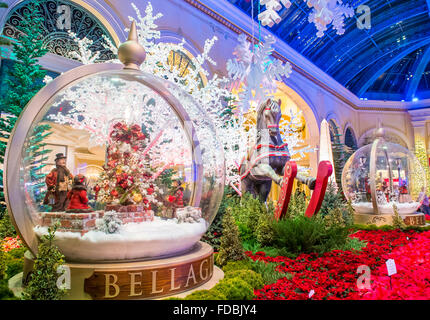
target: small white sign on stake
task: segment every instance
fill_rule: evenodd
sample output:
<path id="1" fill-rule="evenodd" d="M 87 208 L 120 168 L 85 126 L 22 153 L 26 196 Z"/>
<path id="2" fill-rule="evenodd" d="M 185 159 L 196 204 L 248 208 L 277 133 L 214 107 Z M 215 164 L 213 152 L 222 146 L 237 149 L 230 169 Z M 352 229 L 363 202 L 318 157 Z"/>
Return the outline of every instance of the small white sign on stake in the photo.
<path id="1" fill-rule="evenodd" d="M 313 290 L 314 289 L 310 290 L 308 297 L 310 298 L 314 295 L 315 291 Z"/>
<path id="2" fill-rule="evenodd" d="M 392 277 L 391 276 L 397 273 L 396 265 L 394 259 L 390 259 L 386 261 L 386 263 L 388 275 L 388 276 Z"/>

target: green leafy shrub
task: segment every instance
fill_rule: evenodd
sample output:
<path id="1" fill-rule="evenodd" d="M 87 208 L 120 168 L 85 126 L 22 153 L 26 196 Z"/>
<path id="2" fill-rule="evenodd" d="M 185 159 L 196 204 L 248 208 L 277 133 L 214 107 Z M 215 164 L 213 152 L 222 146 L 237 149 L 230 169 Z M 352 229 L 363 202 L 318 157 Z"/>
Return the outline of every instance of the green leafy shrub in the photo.
<path id="1" fill-rule="evenodd" d="M 0 281 L 4 279 L 6 274 L 7 265 L 6 260 L 6 254 L 4 251 L 3 243 L 3 239 L 1 237 L 0 240 Z"/>
<path id="2" fill-rule="evenodd" d="M 283 219 L 272 224 L 274 230 L 275 236 L 274 246 L 278 248 L 284 248 L 289 252 L 295 255 L 299 255 L 301 253 L 313 253 L 311 252 L 323 253 L 329 251 L 334 247 L 342 245 L 346 243 L 348 234 L 348 230 L 345 228 L 337 226 L 326 227 L 324 220 L 318 214 L 309 218 L 303 215 L 300 215 L 291 219 Z"/>
<path id="3" fill-rule="evenodd" d="M 270 245 L 274 240 L 275 235 L 273 230 L 272 225 L 274 218 L 274 207 L 272 202 L 269 202 L 267 212 L 261 211 L 256 228 L 255 233 L 255 237 L 258 243 L 262 245 Z"/>
<path id="4" fill-rule="evenodd" d="M 210 289 L 212 290 L 199 290 L 194 292 L 189 295 L 186 296 L 185 300 L 227 300 L 227 298 L 223 293 L 218 290 Z"/>
<path id="5" fill-rule="evenodd" d="M 342 208 L 338 207 L 333 209 L 330 212 L 324 216 L 324 221 L 327 227 L 333 227 L 335 226 L 346 227 L 346 223 L 343 215 Z"/>
<path id="6" fill-rule="evenodd" d="M 56 226 L 53 228 L 48 228 L 48 235 L 41 236 L 41 242 L 38 248 L 38 252 L 33 271 L 30 277 L 30 281 L 24 291 L 23 296 L 24 300 L 58 300 L 62 298 L 65 293 L 65 290 L 58 288 L 57 283 L 58 276 L 57 269 L 59 266 L 64 264 L 64 257 L 58 249 L 53 243 L 55 236 Z"/>
<path id="7" fill-rule="evenodd" d="M 253 270 L 262 276 L 263 281 L 265 285 L 268 285 L 277 282 L 277 280 L 282 278 L 287 277 L 287 279 L 292 279 L 292 275 L 288 273 L 286 273 L 280 272 L 276 270 L 277 266 L 277 264 L 273 263 L 267 263 L 263 261 L 257 261 L 259 260 L 255 261 L 254 261 L 252 266 Z"/>
<path id="8" fill-rule="evenodd" d="M 334 184 L 330 183 L 327 188 L 321 208 L 318 214 L 324 217 L 327 217 L 328 224 L 335 224 L 337 219 L 337 223 L 346 226 L 351 226 L 353 223 L 354 210 L 352 206 L 351 201 L 346 201 L 342 193 L 335 189 Z"/>
<path id="9" fill-rule="evenodd" d="M 370 225 L 354 224 L 351 228 L 354 230 L 377 230 L 388 231 L 396 229 L 393 226 L 389 225 L 375 226 L 377 225 Z M 430 226 L 407 226 L 403 229 L 406 231 L 411 230 L 419 232 L 428 231 L 430 231 Z"/>
<path id="10" fill-rule="evenodd" d="M 243 280 L 238 278 L 233 278 L 229 279 L 223 279 L 213 288 L 211 290 L 219 291 L 221 294 L 225 295 L 226 299 L 231 300 L 248 300 L 252 299 L 254 295 L 253 290 L 249 284 Z"/>
<path id="11" fill-rule="evenodd" d="M 7 266 L 6 271 L 6 278 L 9 279 L 19 273 L 23 271 L 24 261 L 24 254 L 27 249 L 26 247 L 19 247 L 21 248 L 16 248 L 11 250 L 5 254 L 6 266 Z"/>
<path id="12" fill-rule="evenodd" d="M 6 279 L 2 279 L 1 281 L 0 279 L 0 300 L 17 300 L 13 293 L 9 288 L 8 286 L 8 282 Z"/>
<path id="13" fill-rule="evenodd" d="M 306 194 L 299 189 L 297 188 L 295 192 L 291 196 L 287 212 L 286 213 L 285 218 L 289 219 L 294 217 L 303 215 L 306 210 L 307 206 L 307 201 Z"/>
<path id="14" fill-rule="evenodd" d="M 262 214 L 269 214 L 266 205 L 257 198 L 255 198 L 249 193 L 244 193 L 241 198 L 236 199 L 232 202 L 230 207 L 227 209 L 231 211 L 238 226 L 240 233 L 240 237 L 242 241 L 246 241 L 251 239 L 255 237 L 258 223 L 259 219 Z"/>
<path id="15" fill-rule="evenodd" d="M 9 215 L 7 209 L 2 213 L 2 216 L 0 220 L 0 239 L 4 239 L 6 237 L 14 237 L 16 236 L 16 232 L 14 227 L 12 223 Z"/>
<path id="16" fill-rule="evenodd" d="M 360 251 L 365 247 L 367 246 L 367 242 L 359 240 L 360 239 L 354 238 L 348 238 L 348 239 L 345 244 L 338 246 L 333 247 L 332 250 L 336 250 L 353 251 L 353 250 Z"/>
<path id="17" fill-rule="evenodd" d="M 227 209 L 239 197 L 232 187 L 226 187 L 224 190 L 224 195 L 217 213 L 212 223 L 207 231 L 204 235 L 201 240 L 209 244 L 213 247 L 216 252 L 219 251 L 221 241 L 222 231 L 222 220 Z"/>
<path id="18" fill-rule="evenodd" d="M 241 260 L 245 258 L 242 245 L 239 238 L 239 231 L 232 214 L 228 209 L 224 216 L 223 221 L 223 235 L 221 238 L 220 250 L 216 258 L 216 261 L 219 266 L 223 266 L 229 261 L 236 261 Z"/>
<path id="19" fill-rule="evenodd" d="M 327 186 L 326 192 L 319 212 L 322 216 L 324 216 L 330 213 L 333 209 L 338 208 L 342 208 L 345 206 L 345 202 L 343 197 L 341 193 L 336 190 L 334 183 L 330 182 Z"/>
<path id="20" fill-rule="evenodd" d="M 405 229 L 406 225 L 404 222 L 403 218 L 399 215 L 398 209 L 396 205 L 394 203 L 393 205 L 393 209 L 394 213 L 393 217 L 393 221 L 392 223 L 394 228 L 397 229 L 401 229 L 401 230 Z"/>
<path id="21" fill-rule="evenodd" d="M 238 261 L 230 261 L 225 264 L 222 268 L 223 272 L 226 273 L 239 270 L 252 270 L 252 260 L 248 258 Z"/>
<path id="22" fill-rule="evenodd" d="M 263 287 L 264 283 L 262 275 L 251 270 L 237 270 L 233 271 L 225 272 L 224 279 L 238 278 L 243 280 L 251 286 L 251 288 L 255 289 L 259 289 Z"/>

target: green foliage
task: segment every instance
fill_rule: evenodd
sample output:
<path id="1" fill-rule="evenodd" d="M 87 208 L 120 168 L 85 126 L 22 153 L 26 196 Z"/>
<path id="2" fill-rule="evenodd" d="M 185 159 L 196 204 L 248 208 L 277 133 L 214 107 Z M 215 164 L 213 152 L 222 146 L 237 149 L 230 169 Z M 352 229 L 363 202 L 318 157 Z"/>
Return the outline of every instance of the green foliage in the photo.
<path id="1" fill-rule="evenodd" d="M 254 234 L 257 241 L 262 245 L 267 245 L 273 243 L 275 235 L 271 226 L 273 222 L 274 218 L 274 207 L 272 202 L 269 202 L 267 212 L 264 211 L 260 212 L 260 214 Z"/>
<path id="2" fill-rule="evenodd" d="M 213 288 L 211 290 L 217 291 L 224 295 L 228 300 L 248 300 L 252 299 L 254 295 L 252 287 L 245 281 L 241 279 L 237 278 L 232 278 L 228 279 L 223 279 Z"/>
<path id="3" fill-rule="evenodd" d="M 336 188 L 334 184 L 335 183 L 329 183 L 326 190 L 319 214 L 323 216 L 327 215 L 329 212 L 336 208 L 342 208 L 346 205 L 341 194 Z"/>
<path id="4" fill-rule="evenodd" d="M 352 201 L 350 200 L 348 200 L 346 206 L 346 212 L 344 212 L 344 220 L 347 226 L 349 227 L 353 225 L 354 221 L 354 217 L 355 211 L 352 205 Z"/>
<path id="5" fill-rule="evenodd" d="M 399 215 L 398 209 L 396 205 L 394 203 L 393 205 L 393 209 L 394 213 L 393 218 L 393 227 L 396 229 L 405 229 L 406 225 L 404 222 L 403 218 Z"/>
<path id="6" fill-rule="evenodd" d="M 3 239 L 6 237 L 15 237 L 16 235 L 16 231 L 10 219 L 7 209 L 3 212 L 2 218 L 0 220 L 0 238 Z"/>
<path id="7" fill-rule="evenodd" d="M 337 208 L 332 209 L 329 213 L 324 216 L 324 218 L 326 226 L 331 227 L 335 226 L 346 227 L 346 225 L 341 208 L 337 207 Z"/>
<path id="8" fill-rule="evenodd" d="M 277 266 L 277 264 L 273 263 L 267 263 L 263 261 L 258 261 L 258 260 L 253 262 L 252 267 L 253 270 L 262 276 L 263 281 L 265 285 L 268 285 L 277 282 L 279 278 L 280 279 L 285 277 L 288 279 L 292 279 L 292 275 L 290 273 L 286 273 L 280 272 L 276 270 Z"/>
<path id="9" fill-rule="evenodd" d="M 333 183 L 330 183 L 327 188 L 321 208 L 318 214 L 326 218 L 327 225 L 332 225 L 337 224 L 341 226 L 349 226 L 353 224 L 353 220 L 354 210 L 350 202 L 351 201 L 346 202 L 343 196 L 335 187 Z"/>
<path id="10" fill-rule="evenodd" d="M 14 295 L 12 291 L 9 289 L 8 285 L 8 281 L 5 279 L 1 279 L 0 282 L 0 300 L 18 300 Z"/>
<path id="11" fill-rule="evenodd" d="M 57 282 L 58 276 L 57 269 L 59 266 L 64 264 L 64 257 L 54 244 L 55 232 L 58 226 L 54 226 L 54 228 L 48 228 L 48 235 L 41 236 L 41 242 L 38 248 L 38 253 L 30 279 L 29 283 L 25 289 L 22 297 L 26 300 L 60 300 L 65 293 L 65 290 L 57 288 Z"/>
<path id="12" fill-rule="evenodd" d="M 264 203 L 262 203 L 259 199 L 255 198 L 249 193 L 244 193 L 241 198 L 235 199 L 228 210 L 230 210 L 238 226 L 240 233 L 241 240 L 245 241 L 250 239 L 255 236 L 254 232 L 256 230 L 259 218 L 263 213 L 267 213 L 267 209 Z"/>
<path id="13" fill-rule="evenodd" d="M 224 195 L 217 213 L 212 223 L 207 231 L 201 240 L 211 245 L 214 249 L 214 251 L 219 251 L 221 241 L 222 231 L 222 220 L 227 209 L 231 204 L 234 200 L 238 198 L 238 196 L 234 189 L 230 187 L 226 187 L 224 190 Z"/>
<path id="14" fill-rule="evenodd" d="M 289 252 L 295 255 L 299 255 L 301 253 L 310 253 L 314 252 L 319 253 L 330 251 L 332 247 L 344 245 L 347 241 L 348 231 L 347 229 L 339 226 L 333 226 L 327 227 L 322 217 L 318 215 L 309 218 L 303 215 L 301 215 L 291 219 L 283 219 L 272 224 L 274 230 L 275 236 L 274 246 L 278 248 L 284 248 Z"/>
<path id="15" fill-rule="evenodd" d="M 222 269 L 224 272 L 225 273 L 240 270 L 251 270 L 252 268 L 252 260 L 248 258 L 245 258 L 245 259 L 237 261 L 230 261 L 225 264 L 222 268 Z"/>
<path id="16" fill-rule="evenodd" d="M 306 197 L 305 193 L 304 193 L 298 189 L 296 189 L 295 193 L 292 194 L 290 200 L 287 212 L 285 216 L 285 218 L 289 219 L 298 216 L 303 215 L 307 208 Z"/>
<path id="17" fill-rule="evenodd" d="M 199 290 L 195 291 L 189 295 L 186 296 L 185 300 L 226 300 L 227 298 L 223 293 L 217 290 L 210 289 L 212 290 Z"/>
<path id="18" fill-rule="evenodd" d="M 6 258 L 6 254 L 4 251 L 3 243 L 3 239 L 1 237 L 0 240 L 0 281 L 4 279 L 6 274 L 7 265 Z"/>
<path id="19" fill-rule="evenodd" d="M 354 238 L 348 238 L 345 244 L 339 246 L 335 246 L 331 249 L 334 250 L 353 251 L 361 251 L 363 248 L 367 246 L 367 242 L 359 240 L 360 239 Z"/>
<path id="20" fill-rule="evenodd" d="M 169 190 L 172 189 L 173 177 L 175 175 L 176 171 L 170 168 L 165 170 L 161 173 L 159 178 L 160 178 L 163 185 L 164 186 L 166 186 Z"/>
<path id="21" fill-rule="evenodd" d="M 223 224 L 222 222 L 223 230 L 223 234 L 221 238 L 220 250 L 216 258 L 217 264 L 221 266 L 225 265 L 229 261 L 235 261 L 244 259 L 245 255 L 244 254 L 242 245 L 239 238 L 239 231 L 232 214 L 228 209 L 223 218 Z"/>
<path id="22" fill-rule="evenodd" d="M 354 224 L 351 228 L 354 230 L 379 230 L 386 231 L 395 230 L 395 228 L 391 225 L 381 225 L 383 226 L 370 225 Z M 430 226 L 409 226 L 407 225 L 404 229 L 404 231 L 412 230 L 417 232 L 430 231 Z"/>
<path id="23" fill-rule="evenodd" d="M 6 266 L 7 264 L 6 273 L 6 278 L 9 279 L 16 275 L 17 274 L 23 271 L 24 261 L 24 254 L 27 249 L 26 247 L 19 247 L 21 248 L 16 248 L 11 250 L 5 254 L 6 258 Z"/>
<path id="24" fill-rule="evenodd" d="M 13 52 L 19 62 L 14 64 L 14 66 L 5 82 L 9 88 L 6 95 L 1 102 L 4 111 L 7 116 L 0 119 L 0 157 L 0 163 L 4 163 L 4 159 L 7 143 L 13 128 L 19 116 L 26 105 L 31 99 L 44 85 L 42 81 L 46 73 L 38 63 L 38 59 L 46 54 L 49 51 L 43 47 L 43 40 L 40 36 L 44 19 L 40 12 L 38 0 L 34 0 L 29 5 L 29 9 L 24 12 L 19 24 L 16 28 L 20 33 L 18 41 L 12 44 L 13 48 Z M 31 164 L 29 168 L 30 174 L 34 176 L 40 174 L 41 163 L 43 162 L 43 145 L 38 144 L 45 135 L 46 126 L 35 127 L 32 138 L 37 144 L 27 146 L 25 157 Z M 33 180 L 35 191 L 40 186 L 41 180 Z M 1 186 L 0 193 L 0 202 L 4 202 L 4 192 Z M 0 177 L 3 181 L 3 170 L 0 170 Z M 40 191 L 35 193 L 36 199 L 40 196 Z"/>
<path id="25" fill-rule="evenodd" d="M 243 280 L 254 289 L 259 289 L 263 287 L 265 283 L 264 282 L 262 275 L 251 270 L 237 270 L 233 271 L 225 272 L 224 279 L 227 279 L 238 278 Z"/>

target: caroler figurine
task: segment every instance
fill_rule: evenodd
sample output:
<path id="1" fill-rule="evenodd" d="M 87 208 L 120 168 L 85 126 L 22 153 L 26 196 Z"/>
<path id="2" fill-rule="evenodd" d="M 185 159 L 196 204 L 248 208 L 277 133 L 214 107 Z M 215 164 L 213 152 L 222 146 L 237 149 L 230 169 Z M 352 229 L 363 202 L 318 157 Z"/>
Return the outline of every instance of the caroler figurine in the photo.
<path id="1" fill-rule="evenodd" d="M 68 209 L 65 211 L 73 213 L 88 212 L 93 211 L 88 205 L 87 191 L 85 184 L 85 176 L 81 175 L 74 176 L 72 190 L 68 192 L 67 198 L 69 201 Z"/>
<path id="2" fill-rule="evenodd" d="M 67 168 L 66 165 L 66 156 L 62 153 L 57 153 L 55 161 L 56 167 L 46 176 L 45 180 L 48 190 L 45 196 L 44 200 L 44 204 L 48 204 L 52 206 L 52 211 L 55 212 L 65 211 L 67 204 L 67 194 L 71 187 L 71 183 L 73 176 Z"/>

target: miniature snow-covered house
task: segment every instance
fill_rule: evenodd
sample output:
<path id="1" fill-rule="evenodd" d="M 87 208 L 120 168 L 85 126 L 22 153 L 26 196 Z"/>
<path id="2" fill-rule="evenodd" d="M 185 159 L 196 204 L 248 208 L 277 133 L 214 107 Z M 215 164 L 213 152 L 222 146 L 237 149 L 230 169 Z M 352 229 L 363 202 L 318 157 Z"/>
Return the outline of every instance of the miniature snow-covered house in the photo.
<path id="1" fill-rule="evenodd" d="M 396 211 L 404 220 L 406 224 L 421 225 L 425 224 L 424 215 L 416 213 L 421 203 L 419 197 L 422 188 L 426 189 L 425 173 L 417 158 L 407 149 L 401 145 L 389 142 L 384 139 L 385 131 L 380 126 L 375 132 L 376 139 L 371 143 L 360 148 L 347 160 L 342 173 L 342 187 L 346 197 L 350 200 L 356 213 L 355 217 L 356 223 L 384 225 L 392 223 L 392 218 Z"/>

